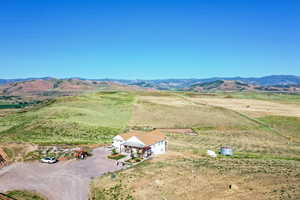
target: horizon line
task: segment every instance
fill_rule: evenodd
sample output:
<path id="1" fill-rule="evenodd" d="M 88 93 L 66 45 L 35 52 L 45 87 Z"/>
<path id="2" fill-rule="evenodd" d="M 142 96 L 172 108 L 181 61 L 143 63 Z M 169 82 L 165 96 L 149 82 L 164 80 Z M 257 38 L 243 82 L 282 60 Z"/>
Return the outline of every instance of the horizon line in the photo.
<path id="1" fill-rule="evenodd" d="M 2 80 L 14 80 L 19 79 L 23 80 L 28 79 L 76 79 L 95 80 L 125 80 L 123 81 L 138 80 L 150 81 L 153 80 L 179 80 L 198 79 L 222 79 L 227 78 L 225 79 L 232 78 L 261 78 L 273 76 L 291 76 L 300 77 L 300 75 L 290 74 L 271 74 L 273 75 L 254 76 L 248 76 L 250 77 L 242 76 L 215 76 L 203 78 L 197 78 L 193 77 L 187 78 L 154 78 L 150 79 L 136 78 L 107 78 L 109 77 L 103 78 L 94 78 L 76 77 L 77 76 L 71 77 L 63 77 L 61 78 L 49 76 L 32 77 L 14 78 L 0 78 Z"/>

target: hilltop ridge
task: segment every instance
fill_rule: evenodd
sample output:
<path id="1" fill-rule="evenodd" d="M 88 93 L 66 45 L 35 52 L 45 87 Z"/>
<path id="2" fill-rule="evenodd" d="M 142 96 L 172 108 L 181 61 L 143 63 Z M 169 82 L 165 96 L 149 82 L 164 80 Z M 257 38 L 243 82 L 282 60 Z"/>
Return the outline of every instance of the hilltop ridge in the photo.
<path id="1" fill-rule="evenodd" d="M 168 90 L 201 91 L 258 91 L 281 92 L 300 92 L 300 76 L 288 75 L 274 75 L 257 78 L 250 78 L 234 77 L 199 79 L 170 79 L 148 80 L 134 80 L 112 79 L 92 79 L 78 78 L 58 79 L 49 77 L 39 78 L 15 79 L 0 79 L 0 92 L 4 95 L 17 95 L 26 93 L 57 92 L 55 93 L 68 92 L 76 92 L 101 89 L 102 90 Z"/>

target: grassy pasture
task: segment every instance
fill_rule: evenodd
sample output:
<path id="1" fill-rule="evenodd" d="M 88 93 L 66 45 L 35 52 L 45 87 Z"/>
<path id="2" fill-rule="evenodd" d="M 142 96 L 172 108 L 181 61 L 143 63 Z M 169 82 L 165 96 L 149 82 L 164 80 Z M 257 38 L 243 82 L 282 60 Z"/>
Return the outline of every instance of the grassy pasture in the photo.
<path id="1" fill-rule="evenodd" d="M 198 135 L 189 135 L 168 133 L 168 153 L 154 158 L 130 169 L 103 176 L 94 180 L 91 188 L 91 199 L 149 199 L 200 199 L 227 199 L 231 200 L 246 199 L 300 199 L 300 156 L 300 144 L 289 139 L 289 137 L 299 138 L 299 118 L 293 117 L 264 115 L 253 119 L 244 114 L 242 110 L 235 110 L 227 106 L 228 99 L 246 100 L 253 104 L 259 102 L 280 104 L 283 109 L 297 105 L 298 97 L 280 96 L 276 94 L 268 100 L 266 94 L 252 95 L 248 94 L 240 97 L 236 94 L 230 94 L 235 97 L 224 96 L 229 94 L 197 94 L 193 93 L 134 91 L 136 92 L 105 92 L 91 93 L 79 96 L 58 98 L 50 104 L 33 109 L 26 112 L 16 113 L 0 118 L 0 142 L 24 142 L 42 144 L 89 144 L 110 143 L 112 136 L 132 126 L 163 128 L 192 128 Z M 217 152 L 221 146 L 232 146 L 236 155 L 232 157 L 219 156 L 215 159 L 206 156 L 206 150 L 210 149 Z M 203 103 L 202 99 L 208 100 L 212 98 L 217 99 L 222 103 L 216 104 Z M 20 151 L 11 145 L 12 155 Z M 277 107 L 271 106 L 270 113 L 274 112 Z M 254 109 L 246 113 L 257 113 Z"/>
<path id="2" fill-rule="evenodd" d="M 110 142 L 112 136 L 122 131 L 127 127 L 127 123 L 130 118 L 132 110 L 132 105 L 134 98 L 131 94 L 123 92 L 98 92 L 98 93 L 72 97 L 63 97 L 58 99 L 50 105 L 29 112 L 13 114 L 0 119 L 0 124 L 2 129 L 0 141 L 5 142 L 17 141 L 44 144 L 74 144 L 97 143 L 105 143 Z"/>
<path id="3" fill-rule="evenodd" d="M 147 97 L 141 96 L 137 97 L 138 100 L 134 106 L 134 110 L 132 119 L 130 122 L 130 126 L 150 126 L 158 128 L 180 128 L 203 127 L 214 127 L 218 129 L 247 129 L 252 128 L 258 125 L 249 120 L 245 119 L 238 114 L 226 109 L 203 105 L 197 105 L 190 102 L 177 96 L 173 95 L 168 97 L 156 96 Z"/>

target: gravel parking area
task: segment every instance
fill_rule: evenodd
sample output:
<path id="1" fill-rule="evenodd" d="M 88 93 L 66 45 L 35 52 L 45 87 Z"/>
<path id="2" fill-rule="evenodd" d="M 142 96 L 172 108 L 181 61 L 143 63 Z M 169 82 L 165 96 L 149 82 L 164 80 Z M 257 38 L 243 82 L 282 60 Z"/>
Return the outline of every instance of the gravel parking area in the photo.
<path id="1" fill-rule="evenodd" d="M 95 177 L 100 176 L 105 173 L 120 170 L 121 168 L 117 166 L 115 161 L 107 159 L 107 155 L 111 153 L 103 147 L 95 149 L 93 152 L 93 156 L 89 157 L 85 160 L 62 161 L 55 164 L 45 164 L 37 162 L 20 163 L 16 163 L 0 170 L 0 192 L 3 193 L 10 190 L 20 189 L 36 191 L 46 196 L 50 200 L 87 200 L 88 198 L 89 184 L 92 178 Z"/>

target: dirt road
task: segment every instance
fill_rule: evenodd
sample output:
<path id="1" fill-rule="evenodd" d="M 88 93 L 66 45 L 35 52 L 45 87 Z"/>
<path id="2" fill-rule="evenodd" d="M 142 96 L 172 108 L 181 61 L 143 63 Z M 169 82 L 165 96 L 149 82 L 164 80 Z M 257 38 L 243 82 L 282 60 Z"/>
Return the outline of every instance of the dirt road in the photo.
<path id="1" fill-rule="evenodd" d="M 0 170 L 0 192 L 5 192 L 9 190 L 20 189 L 36 191 L 46 196 L 50 200 L 87 200 L 88 198 L 89 183 L 93 177 L 100 176 L 105 173 L 119 170 L 120 168 L 116 166 L 115 161 L 106 158 L 109 153 L 105 148 L 98 148 L 93 151 L 93 156 L 81 161 L 65 161 L 50 165 L 37 162 L 23 163 L 16 163 Z"/>

